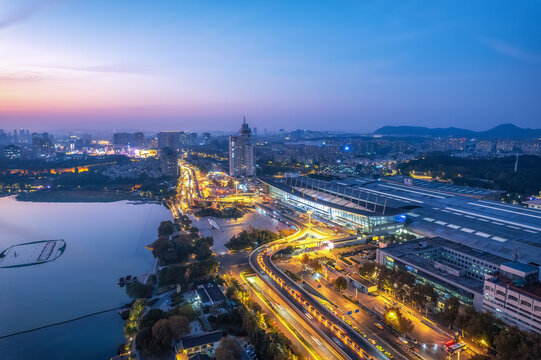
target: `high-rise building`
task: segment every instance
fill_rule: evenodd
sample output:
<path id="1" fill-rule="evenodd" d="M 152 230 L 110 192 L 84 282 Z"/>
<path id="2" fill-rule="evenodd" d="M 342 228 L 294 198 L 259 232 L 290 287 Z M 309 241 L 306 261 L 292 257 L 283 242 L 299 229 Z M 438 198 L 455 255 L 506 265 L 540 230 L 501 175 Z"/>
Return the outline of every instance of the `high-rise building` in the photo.
<path id="1" fill-rule="evenodd" d="M 22 154 L 22 150 L 20 146 L 11 144 L 4 147 L 0 150 L 1 157 L 12 160 L 15 159 L 20 159 Z"/>
<path id="2" fill-rule="evenodd" d="M 0 130 L 0 146 L 7 145 L 9 143 L 9 139 L 8 134 L 6 134 L 1 128 Z"/>
<path id="3" fill-rule="evenodd" d="M 55 151 L 51 136 L 47 132 L 43 133 L 32 133 L 32 149 L 35 157 L 49 157 L 53 155 Z"/>
<path id="4" fill-rule="evenodd" d="M 187 145 L 196 145 L 197 141 L 197 133 L 194 132 L 186 134 L 186 138 L 185 143 Z"/>
<path id="5" fill-rule="evenodd" d="M 116 148 L 123 148 L 128 146 L 129 144 L 130 134 L 126 133 L 114 133 L 113 136 L 113 146 Z"/>
<path id="6" fill-rule="evenodd" d="M 185 136 L 184 132 L 180 131 L 167 131 L 165 132 L 161 132 L 157 134 L 158 140 L 158 149 L 163 149 L 168 148 L 177 151 L 180 149 L 181 143 L 181 139 L 184 140 Z"/>
<path id="7" fill-rule="evenodd" d="M 179 171 L 178 160 L 179 157 L 178 152 L 170 148 L 165 148 L 159 150 L 160 168 L 161 174 L 164 176 L 168 176 L 175 177 L 179 175 Z"/>
<path id="8" fill-rule="evenodd" d="M 210 142 L 211 138 L 211 134 L 208 132 L 204 132 L 203 135 L 203 144 L 208 144 Z"/>
<path id="9" fill-rule="evenodd" d="M 251 130 L 246 122 L 244 117 L 243 123 L 239 132 L 239 136 L 230 136 L 229 141 L 229 170 L 230 176 L 237 177 L 250 177 L 255 176 L 255 148 L 251 143 Z"/>
<path id="10" fill-rule="evenodd" d="M 119 149 L 136 148 L 141 149 L 144 145 L 144 134 L 141 132 L 137 132 L 133 133 L 113 133 L 113 145 L 115 149 Z"/>
<path id="11" fill-rule="evenodd" d="M 141 132 L 138 132 L 134 133 L 134 138 L 133 145 L 134 147 L 139 149 L 143 148 L 144 144 L 144 134 Z"/>

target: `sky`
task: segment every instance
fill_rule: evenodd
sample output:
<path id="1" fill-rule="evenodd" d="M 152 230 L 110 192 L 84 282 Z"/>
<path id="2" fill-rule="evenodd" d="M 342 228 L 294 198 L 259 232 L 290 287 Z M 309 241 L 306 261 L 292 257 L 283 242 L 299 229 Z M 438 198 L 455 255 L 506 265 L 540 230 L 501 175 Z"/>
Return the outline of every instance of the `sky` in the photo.
<path id="1" fill-rule="evenodd" d="M 0 0 L 0 129 L 28 128 L 36 130 L 83 129 L 116 130 L 229 130 L 238 128 L 244 115 L 249 124 L 260 129 L 300 129 L 370 132 L 384 125 L 408 125 L 438 127 L 457 126 L 481 131 L 503 123 L 513 123 L 522 127 L 541 128 L 541 1 L 516 1 L 383 1 L 301 1 L 238 1 L 40 0 Z"/>

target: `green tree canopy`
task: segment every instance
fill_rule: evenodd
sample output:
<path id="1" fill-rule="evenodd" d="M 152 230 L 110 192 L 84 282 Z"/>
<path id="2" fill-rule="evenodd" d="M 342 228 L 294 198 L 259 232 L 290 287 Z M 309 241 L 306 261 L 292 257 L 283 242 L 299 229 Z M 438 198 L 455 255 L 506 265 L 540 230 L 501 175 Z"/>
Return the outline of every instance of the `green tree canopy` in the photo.
<path id="1" fill-rule="evenodd" d="M 135 281 L 137 282 L 133 282 L 126 285 L 126 294 L 133 299 L 142 298 L 150 298 L 152 295 L 154 287 L 153 285 L 148 285 Z"/>
<path id="2" fill-rule="evenodd" d="M 167 220 L 169 221 L 162 221 L 159 226 L 158 229 L 158 235 L 161 237 L 168 237 L 172 235 L 174 231 L 174 225 L 171 221 Z"/>
<path id="3" fill-rule="evenodd" d="M 216 356 L 216 360 L 224 360 L 241 359 L 241 350 L 238 342 L 235 338 L 227 336 L 229 337 L 223 337 L 220 341 L 219 345 L 215 352 Z"/>
<path id="4" fill-rule="evenodd" d="M 341 276 L 336 279 L 335 279 L 334 283 L 335 287 L 341 291 L 347 289 L 347 281 L 345 277 Z"/>

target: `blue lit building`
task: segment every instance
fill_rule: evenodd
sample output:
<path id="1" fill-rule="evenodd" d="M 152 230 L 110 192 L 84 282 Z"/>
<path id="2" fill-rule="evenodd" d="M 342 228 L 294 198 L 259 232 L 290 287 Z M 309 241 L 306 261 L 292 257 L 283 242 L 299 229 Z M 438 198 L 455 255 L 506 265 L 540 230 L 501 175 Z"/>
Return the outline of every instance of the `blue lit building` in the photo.
<path id="1" fill-rule="evenodd" d="M 267 187 L 269 197 L 302 211 L 312 211 L 314 215 L 360 233 L 377 235 L 394 233 L 403 228 L 406 218 L 405 211 L 387 207 L 385 203 L 380 203 L 376 198 L 361 199 L 360 194 L 355 194 L 355 197 L 336 192 L 337 189 L 330 189 L 329 184 L 315 179 L 295 177 L 278 179 L 265 179 L 261 180 Z M 312 182 L 316 182 L 317 186 L 313 186 Z"/>

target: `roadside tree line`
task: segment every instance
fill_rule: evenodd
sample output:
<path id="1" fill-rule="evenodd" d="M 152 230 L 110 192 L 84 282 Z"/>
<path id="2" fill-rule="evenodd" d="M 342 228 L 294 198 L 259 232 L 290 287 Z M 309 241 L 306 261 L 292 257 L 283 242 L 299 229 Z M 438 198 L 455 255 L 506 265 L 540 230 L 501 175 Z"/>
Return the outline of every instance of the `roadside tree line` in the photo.
<path id="1" fill-rule="evenodd" d="M 373 262 L 369 262 L 358 266 L 358 271 L 361 276 L 369 279 L 378 286 L 379 289 L 392 294 L 402 301 L 410 304 L 420 310 L 423 310 L 429 304 L 436 304 L 438 296 L 433 287 L 427 284 L 420 284 L 416 283 L 415 278 L 412 274 L 399 269 L 393 270 Z"/>
<path id="2" fill-rule="evenodd" d="M 510 359 L 522 359 L 531 360 L 538 359 L 541 352 L 541 335 L 527 332 L 506 324 L 489 312 L 477 312 L 473 306 L 461 307 L 459 300 L 455 296 L 446 299 L 442 310 L 439 314 L 439 318 L 446 324 L 462 332 L 465 337 L 486 349 L 489 355 L 479 355 L 476 360 L 491 359 L 501 360 Z M 419 309 L 437 301 L 437 295 L 432 286 L 425 284 L 415 284 L 414 276 L 402 270 L 392 270 L 384 266 L 374 263 L 365 263 L 358 267 L 359 274 L 369 279 L 376 284 L 378 288 L 390 293 L 405 302 L 409 302 Z M 391 308 L 386 311 L 384 321 L 400 332 L 408 327 L 406 323 L 401 324 L 399 309 Z"/>
<path id="3" fill-rule="evenodd" d="M 209 321 L 213 326 L 221 329 L 227 333 L 237 336 L 246 336 L 250 339 L 250 343 L 253 345 L 259 359 L 264 360 L 298 360 L 299 356 L 294 350 L 290 340 L 284 335 L 273 327 L 264 314 L 261 308 L 258 304 L 247 299 L 248 294 L 242 289 L 236 280 L 232 280 L 232 285 L 226 289 L 226 296 L 239 305 L 229 313 L 209 317 Z"/>
<path id="4" fill-rule="evenodd" d="M 446 300 L 441 316 L 443 320 L 456 329 L 460 330 L 466 337 L 481 347 L 486 349 L 489 355 L 479 356 L 476 360 L 489 359 L 495 359 L 499 360 L 512 359 L 519 359 L 530 360 L 539 359 L 541 352 L 541 335 L 520 330 L 516 327 L 507 325 L 497 318 L 490 312 L 477 312 L 472 306 L 468 306 L 461 308 L 458 299 L 452 297 Z"/>

